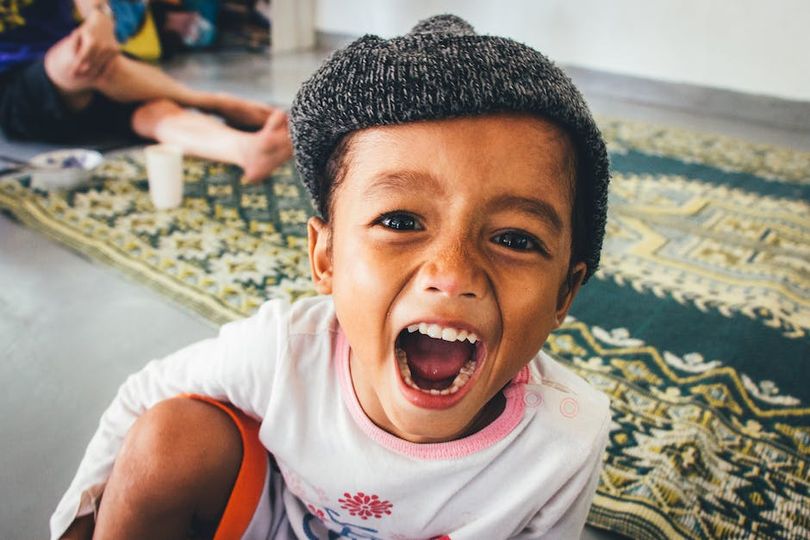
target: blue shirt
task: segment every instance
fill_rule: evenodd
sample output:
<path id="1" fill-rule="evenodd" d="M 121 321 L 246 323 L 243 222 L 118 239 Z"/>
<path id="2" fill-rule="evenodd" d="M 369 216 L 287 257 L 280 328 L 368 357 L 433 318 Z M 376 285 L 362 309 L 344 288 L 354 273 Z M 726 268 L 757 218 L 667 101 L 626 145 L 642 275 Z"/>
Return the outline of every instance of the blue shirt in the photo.
<path id="1" fill-rule="evenodd" d="M 74 13 L 74 5 L 72 0 L 0 0 L 0 70 L 0 74 L 20 64 L 31 62 L 42 57 L 49 48 L 72 31 L 78 25 Z"/>

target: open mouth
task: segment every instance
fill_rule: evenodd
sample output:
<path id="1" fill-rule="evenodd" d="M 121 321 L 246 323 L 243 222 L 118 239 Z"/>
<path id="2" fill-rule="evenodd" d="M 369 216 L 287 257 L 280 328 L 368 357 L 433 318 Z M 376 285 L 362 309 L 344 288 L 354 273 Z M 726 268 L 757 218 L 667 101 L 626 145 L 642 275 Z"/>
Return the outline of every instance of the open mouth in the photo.
<path id="1" fill-rule="evenodd" d="M 466 330 L 449 327 L 424 322 L 411 325 L 401 331 L 396 341 L 396 354 L 399 371 L 406 385 L 423 393 L 436 396 L 456 394 L 468 385 L 475 371 L 480 355 L 479 349 L 483 346 L 479 337 L 475 334 Z"/>

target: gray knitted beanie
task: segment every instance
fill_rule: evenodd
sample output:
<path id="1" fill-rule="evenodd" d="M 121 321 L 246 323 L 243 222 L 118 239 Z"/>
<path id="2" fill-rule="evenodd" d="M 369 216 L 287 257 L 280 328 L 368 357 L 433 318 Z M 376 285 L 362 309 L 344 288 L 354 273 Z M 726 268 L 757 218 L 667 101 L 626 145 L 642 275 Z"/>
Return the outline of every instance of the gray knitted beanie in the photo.
<path id="1" fill-rule="evenodd" d="M 325 166 L 341 138 L 348 133 L 369 127 L 501 112 L 526 112 L 553 121 L 568 132 L 575 144 L 578 159 L 576 189 L 574 240 L 577 260 L 587 262 L 589 279 L 598 266 L 606 219 L 609 172 L 605 144 L 582 96 L 567 76 L 541 53 L 511 39 L 477 34 L 467 22 L 453 15 L 439 15 L 420 22 L 408 34 L 388 40 L 372 35 L 366 35 L 333 54 L 300 89 L 291 107 L 291 130 L 298 172 L 320 210 L 324 212 L 331 179 L 325 178 Z"/>

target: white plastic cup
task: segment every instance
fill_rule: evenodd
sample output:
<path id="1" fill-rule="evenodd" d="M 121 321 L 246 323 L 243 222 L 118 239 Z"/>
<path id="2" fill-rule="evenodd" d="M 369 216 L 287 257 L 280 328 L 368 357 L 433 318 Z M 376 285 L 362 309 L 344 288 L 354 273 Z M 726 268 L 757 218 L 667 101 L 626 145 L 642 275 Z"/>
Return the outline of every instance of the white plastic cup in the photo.
<path id="1" fill-rule="evenodd" d="M 177 146 L 165 144 L 156 144 L 145 147 L 146 165 L 150 197 L 156 209 L 168 209 L 177 207 L 181 204 L 183 196 L 183 181 L 182 150 Z"/>

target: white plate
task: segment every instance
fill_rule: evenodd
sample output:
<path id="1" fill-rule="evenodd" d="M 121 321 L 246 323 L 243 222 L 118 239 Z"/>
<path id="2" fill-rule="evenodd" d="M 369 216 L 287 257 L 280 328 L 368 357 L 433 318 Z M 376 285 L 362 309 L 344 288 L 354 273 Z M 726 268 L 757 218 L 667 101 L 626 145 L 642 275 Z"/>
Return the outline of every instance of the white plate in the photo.
<path id="1" fill-rule="evenodd" d="M 43 190 L 70 189 L 79 185 L 89 178 L 93 170 L 103 161 L 103 157 L 99 152 L 83 149 L 63 149 L 35 155 L 29 162 L 33 169 L 31 183 L 32 187 Z"/>

